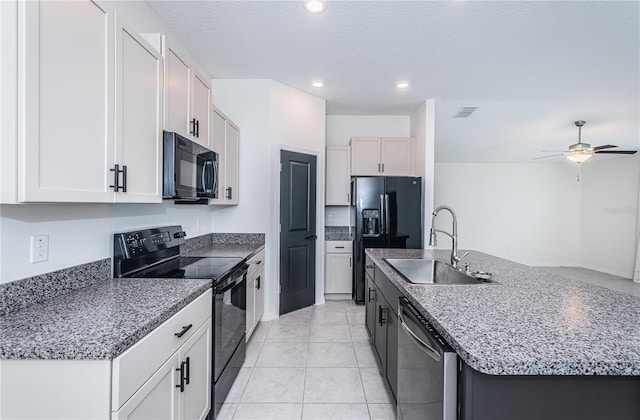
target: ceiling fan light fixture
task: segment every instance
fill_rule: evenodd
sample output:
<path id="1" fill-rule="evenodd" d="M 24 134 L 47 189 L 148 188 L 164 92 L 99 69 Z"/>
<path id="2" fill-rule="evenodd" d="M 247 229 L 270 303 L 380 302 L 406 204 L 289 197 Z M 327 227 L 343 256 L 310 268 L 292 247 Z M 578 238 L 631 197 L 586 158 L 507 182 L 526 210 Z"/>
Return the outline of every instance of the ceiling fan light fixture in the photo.
<path id="1" fill-rule="evenodd" d="M 312 86 L 316 88 L 320 88 L 324 86 L 324 82 L 321 80 L 313 80 L 311 83 Z"/>
<path id="2" fill-rule="evenodd" d="M 309 0 L 304 2 L 304 8 L 310 13 L 315 14 L 319 14 L 323 12 L 326 8 L 327 4 L 326 0 Z"/>
<path id="3" fill-rule="evenodd" d="M 594 154 L 585 152 L 580 152 L 582 153 L 571 153 L 565 156 L 567 159 L 574 163 L 578 164 L 583 163 L 589 159 L 589 158 Z"/>
<path id="4" fill-rule="evenodd" d="M 396 83 L 396 87 L 400 89 L 404 89 L 408 88 L 409 84 L 407 81 L 400 81 Z"/>

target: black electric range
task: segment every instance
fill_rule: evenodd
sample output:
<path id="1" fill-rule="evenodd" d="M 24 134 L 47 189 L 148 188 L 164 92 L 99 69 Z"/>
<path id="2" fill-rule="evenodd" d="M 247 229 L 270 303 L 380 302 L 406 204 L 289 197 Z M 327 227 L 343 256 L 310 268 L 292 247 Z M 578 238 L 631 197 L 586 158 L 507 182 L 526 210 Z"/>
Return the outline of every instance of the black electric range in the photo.
<path id="1" fill-rule="evenodd" d="M 243 258 L 214 257 L 189 257 L 180 255 L 180 245 L 184 245 L 186 235 L 181 226 L 169 226 L 114 234 L 114 277 L 147 278 L 204 278 L 213 280 L 214 297 L 212 308 L 214 330 L 212 347 L 213 351 L 211 410 L 208 419 L 215 419 L 245 359 L 246 345 L 246 278 L 248 266 Z"/>

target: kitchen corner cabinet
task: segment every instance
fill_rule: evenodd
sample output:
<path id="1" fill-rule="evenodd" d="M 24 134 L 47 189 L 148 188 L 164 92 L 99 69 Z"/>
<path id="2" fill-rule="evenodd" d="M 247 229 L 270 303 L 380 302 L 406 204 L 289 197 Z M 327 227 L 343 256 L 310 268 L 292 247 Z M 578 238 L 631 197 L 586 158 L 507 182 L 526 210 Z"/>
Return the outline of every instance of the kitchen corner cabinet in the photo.
<path id="1" fill-rule="evenodd" d="M 108 2 L 101 3 L 89 1 L 65 2 L 18 2 L 18 150 L 17 201 L 22 202 L 161 202 L 161 169 L 159 161 L 161 150 L 162 59 L 157 52 L 110 10 Z"/>
<path id="2" fill-rule="evenodd" d="M 218 153 L 218 198 L 209 200 L 209 204 L 222 205 L 237 205 L 239 202 L 239 128 L 217 108 L 212 107 L 212 150 Z"/>
<path id="3" fill-rule="evenodd" d="M 204 419 L 211 406 L 212 318 L 212 290 L 209 289 L 113 360 L 1 360 L 3 392 L 0 396 L 0 418 L 23 419 L 47 419 L 54 418 L 77 419 Z"/>
<path id="4" fill-rule="evenodd" d="M 397 137 L 354 137 L 350 139 L 351 153 L 351 176 L 410 176 L 415 170 L 414 160 L 412 154 L 413 142 L 411 138 Z"/>
<path id="5" fill-rule="evenodd" d="M 350 178 L 351 174 L 350 165 L 350 147 L 326 147 L 326 192 L 325 205 L 346 206 L 350 206 Z"/>
<path id="6" fill-rule="evenodd" d="M 353 268 L 352 241 L 325 241 L 325 294 L 352 294 L 352 277 Z"/>
<path id="7" fill-rule="evenodd" d="M 370 259 L 366 256 L 365 269 L 365 320 L 367 331 L 369 332 L 372 345 L 382 375 L 386 380 L 395 399 L 397 398 L 398 336 L 398 324 L 397 312 L 398 298 L 402 295 L 399 291 L 382 272 L 379 268 L 375 267 Z"/>
<path id="8" fill-rule="evenodd" d="M 183 53 L 174 46 L 167 42 L 165 36 L 160 34 L 145 34 L 144 36 L 154 44 L 158 51 L 161 51 L 164 58 L 164 130 L 177 133 L 206 147 L 210 147 L 211 125 L 210 117 L 211 99 L 211 87 L 207 79 L 196 71 Z"/>
<path id="9" fill-rule="evenodd" d="M 247 310 L 246 323 L 246 340 L 248 341 L 262 317 L 264 310 L 264 278 L 265 268 L 264 269 L 265 254 L 264 249 L 247 261 L 249 267 L 247 277 L 247 302 L 246 306 Z"/>

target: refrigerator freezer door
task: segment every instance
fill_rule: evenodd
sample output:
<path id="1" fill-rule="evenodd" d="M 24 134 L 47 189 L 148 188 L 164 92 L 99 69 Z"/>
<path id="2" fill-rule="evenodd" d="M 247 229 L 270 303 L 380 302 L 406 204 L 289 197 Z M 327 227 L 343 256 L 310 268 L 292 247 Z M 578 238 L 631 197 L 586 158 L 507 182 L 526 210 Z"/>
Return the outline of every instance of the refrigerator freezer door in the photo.
<path id="1" fill-rule="evenodd" d="M 391 248 L 422 248 L 422 209 L 421 178 L 417 177 L 385 177 L 385 187 L 388 200 L 387 210 L 388 230 L 388 235 L 387 246 Z"/>

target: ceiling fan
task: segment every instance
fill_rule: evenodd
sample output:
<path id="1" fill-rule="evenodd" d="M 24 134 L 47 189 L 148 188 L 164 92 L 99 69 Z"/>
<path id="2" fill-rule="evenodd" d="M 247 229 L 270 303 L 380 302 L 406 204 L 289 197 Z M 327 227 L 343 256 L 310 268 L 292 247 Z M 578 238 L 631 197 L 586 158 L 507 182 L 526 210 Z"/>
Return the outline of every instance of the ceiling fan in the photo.
<path id="1" fill-rule="evenodd" d="M 533 158 L 533 160 L 547 158 L 557 156 L 564 156 L 569 160 L 575 163 L 583 163 L 595 154 L 599 153 L 612 154 L 635 154 L 638 150 L 604 150 L 619 147 L 614 145 L 605 145 L 594 147 L 587 143 L 583 143 L 581 140 L 581 129 L 587 123 L 581 120 L 574 123 L 578 128 L 579 132 L 579 137 L 578 142 L 569 146 L 567 150 L 541 150 L 541 152 L 562 152 L 562 153 L 541 157 Z"/>

